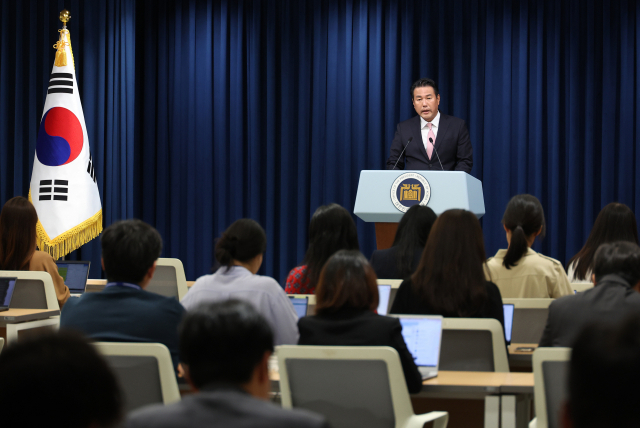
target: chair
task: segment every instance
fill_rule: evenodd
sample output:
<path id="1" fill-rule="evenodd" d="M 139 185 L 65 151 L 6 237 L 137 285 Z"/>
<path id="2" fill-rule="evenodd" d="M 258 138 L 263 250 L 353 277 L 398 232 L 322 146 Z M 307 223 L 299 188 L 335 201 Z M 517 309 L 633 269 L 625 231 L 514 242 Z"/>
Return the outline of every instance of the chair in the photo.
<path id="1" fill-rule="evenodd" d="M 571 283 L 571 289 L 578 292 L 578 293 L 592 288 L 594 287 L 594 283 Z"/>
<path id="2" fill-rule="evenodd" d="M 393 304 L 398 289 L 403 281 L 404 280 L 398 279 L 378 279 L 377 282 L 378 285 L 391 285 L 391 291 L 389 301 L 389 310 L 390 310 Z"/>
<path id="3" fill-rule="evenodd" d="M 365 426 L 371 428 L 421 428 L 425 423 L 433 421 L 434 428 L 445 428 L 448 421 L 448 412 L 432 412 L 421 415 L 414 414 L 397 351 L 389 347 L 342 347 L 285 345 L 277 348 L 283 408 L 303 408 L 319 413 L 325 416 L 333 428 L 344 428 L 358 426 Z"/>
<path id="4" fill-rule="evenodd" d="M 4 338 L 0 338 L 0 352 L 1 352 L 4 346 L 5 340 Z"/>
<path id="5" fill-rule="evenodd" d="M 60 310 L 52 279 L 49 273 L 38 271 L 0 271 L 0 276 L 18 277 L 10 307 L 14 309 L 53 309 Z"/>
<path id="6" fill-rule="evenodd" d="M 531 428 L 555 428 L 559 427 L 559 418 L 561 405 L 566 400 L 566 388 L 571 352 L 571 348 L 537 348 L 533 355 L 534 389 L 534 395 L 536 418 L 532 420 L 529 426 Z"/>
<path id="7" fill-rule="evenodd" d="M 476 371 L 499 372 L 509 372 L 509 368 L 506 345 L 503 329 L 499 321 L 494 319 L 468 318 L 444 318 L 440 356 L 439 370 L 454 371 Z"/>
<path id="8" fill-rule="evenodd" d="M 168 404 L 181 400 L 175 373 L 169 351 L 165 345 L 158 343 L 132 343 L 110 342 L 96 342 L 95 345 L 99 352 L 104 356 L 118 379 L 124 394 L 125 410 L 129 412 L 149 404 L 160 403 Z"/>
<path id="9" fill-rule="evenodd" d="M 158 258 L 156 265 L 156 269 L 153 277 L 145 290 L 165 296 L 172 297 L 176 297 L 179 301 L 182 300 L 188 291 L 184 269 L 182 262 L 178 259 L 172 258 Z"/>
<path id="10" fill-rule="evenodd" d="M 514 298 L 512 299 L 503 299 L 503 303 L 508 304 L 514 304 L 514 313 L 512 330 L 511 343 L 515 343 L 538 344 L 541 338 L 548 318 L 548 307 L 555 299 L 545 298 Z"/>

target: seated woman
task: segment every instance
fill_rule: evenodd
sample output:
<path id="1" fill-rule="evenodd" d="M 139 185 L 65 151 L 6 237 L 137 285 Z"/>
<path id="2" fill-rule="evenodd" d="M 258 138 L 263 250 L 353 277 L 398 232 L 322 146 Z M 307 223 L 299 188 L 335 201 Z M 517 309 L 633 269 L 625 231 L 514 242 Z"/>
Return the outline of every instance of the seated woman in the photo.
<path id="1" fill-rule="evenodd" d="M 18 196 L 7 201 L 0 212 L 0 270 L 21 271 L 41 271 L 49 273 L 52 279 L 58 302 L 61 309 L 71 293 L 59 273 L 55 262 L 50 254 L 36 249 L 36 228 L 38 217 L 35 208 L 28 199 Z"/>
<path id="2" fill-rule="evenodd" d="M 568 275 L 570 282 L 592 283 L 593 260 L 596 251 L 601 244 L 622 241 L 632 242 L 638 244 L 637 225 L 635 215 L 628 206 L 620 203 L 610 203 L 603 208 L 596 219 L 591 232 L 586 242 L 582 248 L 568 263 Z"/>
<path id="3" fill-rule="evenodd" d="M 218 241 L 215 247 L 215 256 L 220 266 L 216 273 L 198 278 L 181 302 L 188 312 L 203 303 L 226 300 L 233 298 L 250 302 L 269 322 L 274 332 L 275 345 L 296 344 L 298 340 L 297 314 L 289 298 L 274 278 L 256 275 L 262 264 L 266 243 L 266 234 L 262 227 L 252 219 L 239 219 L 227 228 Z"/>
<path id="4" fill-rule="evenodd" d="M 572 293 L 569 281 L 562 265 L 559 261 L 537 253 L 531 247 L 538 236 L 545 236 L 545 221 L 544 212 L 539 200 L 534 196 L 525 194 L 515 196 L 509 201 L 502 220 L 508 244 L 508 250 L 499 250 L 494 257 L 486 261 L 492 281 L 496 283 L 503 298 L 557 298 Z"/>
<path id="5" fill-rule="evenodd" d="M 418 393 L 422 387 L 422 378 L 405 343 L 401 332 L 402 328 L 398 319 L 377 315 L 375 311 L 378 305 L 378 291 L 375 273 L 363 255 L 358 251 L 341 250 L 329 259 L 321 272 L 316 292 L 316 315 L 300 318 L 298 323 L 300 334 L 299 345 L 346 346 L 391 346 L 398 352 L 407 384 L 410 393 Z"/>
<path id="6" fill-rule="evenodd" d="M 430 231 L 437 217 L 431 208 L 419 205 L 414 205 L 404 214 L 399 224 L 392 247 L 387 249 L 374 251 L 371 258 L 370 262 L 378 278 L 389 279 L 404 279 L 410 277 L 417 267 L 419 262 Z"/>
<path id="7" fill-rule="evenodd" d="M 439 315 L 446 317 L 479 318 L 495 318 L 504 326 L 504 315 L 501 294 L 495 284 L 485 280 L 484 269 L 486 255 L 484 248 L 483 236 L 479 221 L 473 213 L 463 210 L 456 209 L 446 211 L 439 216 L 433 226 L 419 265 L 415 273 L 400 284 L 390 312 L 396 314 Z"/>
<path id="8" fill-rule="evenodd" d="M 314 294 L 322 268 L 328 259 L 336 252 L 343 249 L 348 250 L 359 250 L 359 246 L 356 226 L 350 213 L 338 204 L 331 204 L 318 207 L 311 219 L 309 227 L 309 245 L 302 265 L 291 270 L 286 280 L 285 292 L 289 294 Z"/>

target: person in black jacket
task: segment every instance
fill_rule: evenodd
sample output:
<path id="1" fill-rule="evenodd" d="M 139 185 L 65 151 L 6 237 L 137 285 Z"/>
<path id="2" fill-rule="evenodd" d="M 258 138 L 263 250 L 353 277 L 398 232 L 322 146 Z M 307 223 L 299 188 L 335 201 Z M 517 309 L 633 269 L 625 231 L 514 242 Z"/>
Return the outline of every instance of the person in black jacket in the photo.
<path id="1" fill-rule="evenodd" d="M 400 285 L 390 312 L 396 314 L 439 315 L 446 317 L 481 318 L 496 318 L 504 326 L 504 316 L 502 298 L 499 290 L 495 284 L 485 280 L 484 270 L 486 257 L 481 227 L 475 215 L 469 211 L 454 209 L 442 213 L 433 225 L 419 265 L 415 273 Z"/>
<path id="2" fill-rule="evenodd" d="M 405 343 L 401 332 L 402 328 L 398 319 L 375 314 L 379 299 L 375 273 L 366 259 L 359 251 L 349 250 L 341 250 L 332 256 L 322 269 L 316 291 L 316 315 L 301 318 L 298 323 L 300 334 L 299 345 L 344 346 L 390 346 L 398 351 L 409 393 L 418 393 L 422 387 L 422 379 L 414 360 Z"/>
<path id="3" fill-rule="evenodd" d="M 404 279 L 409 277 L 417 268 L 425 245 L 431 229 L 437 217 L 431 208 L 419 205 L 414 205 L 404 214 L 399 224 L 392 248 L 374 251 L 370 262 L 378 278 L 389 279 Z"/>

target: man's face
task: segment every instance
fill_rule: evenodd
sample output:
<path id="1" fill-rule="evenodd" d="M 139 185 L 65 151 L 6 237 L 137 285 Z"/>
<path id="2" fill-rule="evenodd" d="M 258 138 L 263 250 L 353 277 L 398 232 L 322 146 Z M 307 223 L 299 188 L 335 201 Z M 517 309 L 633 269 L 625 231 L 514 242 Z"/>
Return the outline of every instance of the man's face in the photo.
<path id="1" fill-rule="evenodd" d="M 440 95 L 436 96 L 435 93 L 434 88 L 430 86 L 423 87 L 418 87 L 414 89 L 413 98 L 413 106 L 418 115 L 422 117 L 425 121 L 430 122 L 434 119 L 438 112 L 438 108 L 440 100 Z"/>

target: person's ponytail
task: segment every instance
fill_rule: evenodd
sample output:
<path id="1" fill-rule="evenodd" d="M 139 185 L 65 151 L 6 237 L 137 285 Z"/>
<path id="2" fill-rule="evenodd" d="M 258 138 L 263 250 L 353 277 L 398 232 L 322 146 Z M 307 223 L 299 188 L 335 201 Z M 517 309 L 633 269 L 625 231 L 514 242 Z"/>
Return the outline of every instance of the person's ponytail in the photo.
<path id="1" fill-rule="evenodd" d="M 234 261 L 247 262 L 260 254 L 264 254 L 266 247 L 266 235 L 264 230 L 256 221 L 249 219 L 241 219 L 236 221 L 230 226 L 225 231 L 218 240 L 215 246 L 215 257 L 218 263 L 228 269 L 234 265 Z"/>
<path id="2" fill-rule="evenodd" d="M 503 265 L 508 269 L 516 265 L 519 261 L 528 252 L 528 238 L 539 233 L 544 236 L 545 230 L 545 223 L 544 212 L 541 203 L 535 196 L 525 194 L 515 196 L 509 201 L 502 220 L 503 225 L 511 232 L 511 238 L 507 252 L 504 258 Z"/>
<path id="3" fill-rule="evenodd" d="M 511 230 L 512 234 L 510 243 L 506 254 L 504 258 L 503 265 L 508 269 L 516 265 L 519 260 L 525 255 L 528 249 L 527 241 L 526 236 L 524 230 L 521 225 L 517 225 L 515 229 Z"/>

